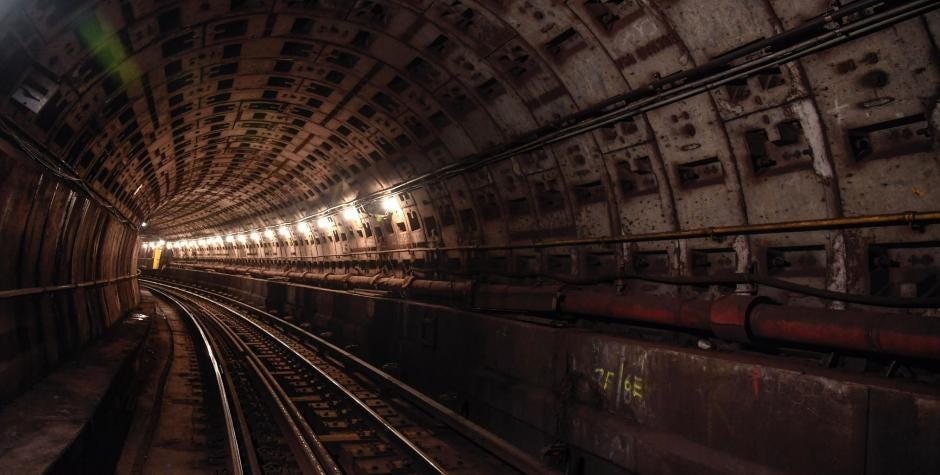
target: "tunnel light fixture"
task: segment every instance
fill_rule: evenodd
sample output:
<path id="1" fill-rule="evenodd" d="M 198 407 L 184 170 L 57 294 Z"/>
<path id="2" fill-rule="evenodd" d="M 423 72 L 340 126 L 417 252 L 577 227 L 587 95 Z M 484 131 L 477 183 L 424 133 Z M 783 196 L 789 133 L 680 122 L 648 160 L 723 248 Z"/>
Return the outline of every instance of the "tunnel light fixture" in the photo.
<path id="1" fill-rule="evenodd" d="M 143 228 L 146 228 L 148 224 L 148 223 L 144 221 L 143 223 L 142 221 L 140 226 Z"/>
<path id="2" fill-rule="evenodd" d="M 200 238 L 197 242 L 199 247 L 201 248 L 205 248 L 207 245 L 207 243 L 205 239 L 204 238 Z"/>
<path id="3" fill-rule="evenodd" d="M 234 244 L 236 241 L 235 236 L 233 235 L 228 235 L 227 237 L 226 235 L 225 241 L 230 244 Z"/>
<path id="4" fill-rule="evenodd" d="M 291 238 L 291 234 L 290 230 L 288 226 L 281 224 L 277 229 L 278 233 L 281 237 L 285 239 L 289 239 Z"/>
<path id="5" fill-rule="evenodd" d="M 165 241 L 161 239 L 162 240 L 157 241 L 157 247 L 162 248 L 166 243 Z"/>
<path id="6" fill-rule="evenodd" d="M 343 209 L 342 214 L 343 218 L 348 221 L 355 221 L 360 218 L 360 214 L 358 210 L 354 207 L 350 206 Z"/>
<path id="7" fill-rule="evenodd" d="M 399 201 L 394 195 L 383 198 L 383 199 L 381 204 L 386 213 L 395 213 L 401 210 L 401 206 Z"/>
<path id="8" fill-rule="evenodd" d="M 309 223 L 305 221 L 300 221 L 302 222 L 297 223 L 296 227 L 298 232 L 303 235 L 305 236 L 309 236 L 310 235 L 312 230 L 311 229 Z"/>
<path id="9" fill-rule="evenodd" d="M 261 234 L 256 231 L 251 231 L 250 236 L 251 240 L 256 243 L 260 243 L 261 239 Z"/>
<path id="10" fill-rule="evenodd" d="M 241 234 L 237 236 L 236 240 L 241 244 L 245 245 L 247 241 L 247 237 L 245 234 Z"/>
<path id="11" fill-rule="evenodd" d="M 264 238 L 270 241 L 274 241 L 275 239 L 275 231 L 270 228 L 264 230 Z"/>
<path id="12" fill-rule="evenodd" d="M 330 218 L 323 216 L 325 217 L 321 217 L 317 220 L 317 224 L 319 228 L 326 230 L 330 229 L 332 227 L 332 223 L 330 219 Z"/>

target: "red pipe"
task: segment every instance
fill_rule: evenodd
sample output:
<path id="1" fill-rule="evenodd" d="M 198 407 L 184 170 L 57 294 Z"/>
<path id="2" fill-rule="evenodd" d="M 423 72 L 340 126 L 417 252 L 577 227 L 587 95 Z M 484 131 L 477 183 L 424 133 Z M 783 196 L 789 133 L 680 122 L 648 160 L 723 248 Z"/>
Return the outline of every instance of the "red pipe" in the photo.
<path id="1" fill-rule="evenodd" d="M 473 306 L 482 309 L 523 312 L 554 312 L 558 310 L 558 301 L 562 287 L 558 285 L 534 286 L 527 286 L 492 284 L 479 284 L 475 289 L 473 299 Z"/>
<path id="2" fill-rule="evenodd" d="M 757 338 L 786 342 L 793 342 L 851 350 L 877 352 L 934 359 L 940 359 L 940 318 L 924 316 L 853 311 L 842 311 L 774 305 L 759 305 L 751 311 L 748 319 L 750 332 Z"/>
<path id="3" fill-rule="evenodd" d="M 709 328 L 709 313 L 710 303 L 702 300 L 681 300 L 673 297 L 663 296 L 621 295 L 593 290 L 579 290 L 565 290 L 561 306 L 562 311 L 573 314 L 630 320 L 702 330 Z"/>
<path id="4" fill-rule="evenodd" d="M 613 318 L 710 331 L 723 339 L 748 343 L 753 339 L 805 344 L 847 350 L 883 353 L 940 360 L 940 318 L 902 314 L 834 310 L 776 305 L 765 297 L 729 296 L 712 301 L 698 300 L 682 300 L 666 297 L 623 295 L 587 290 L 570 290 L 563 292 L 562 310 L 569 313 L 596 317 Z"/>
<path id="5" fill-rule="evenodd" d="M 682 300 L 671 296 L 620 295 L 608 290 L 581 288 L 566 288 L 560 285 L 536 286 L 481 284 L 396 277 L 354 276 L 347 274 L 321 274 L 305 272 L 299 275 L 292 273 L 280 273 L 313 285 L 382 289 L 417 298 L 448 299 L 482 309 L 507 311 L 548 313 L 561 312 L 575 315 L 619 319 L 707 331 L 723 339 L 747 343 L 753 339 L 804 344 L 855 351 L 876 352 L 940 360 L 940 318 L 903 314 L 832 310 L 776 305 L 764 297 L 730 295 L 713 301 L 694 299 Z M 243 269 L 255 275 L 272 275 L 276 272 Z"/>

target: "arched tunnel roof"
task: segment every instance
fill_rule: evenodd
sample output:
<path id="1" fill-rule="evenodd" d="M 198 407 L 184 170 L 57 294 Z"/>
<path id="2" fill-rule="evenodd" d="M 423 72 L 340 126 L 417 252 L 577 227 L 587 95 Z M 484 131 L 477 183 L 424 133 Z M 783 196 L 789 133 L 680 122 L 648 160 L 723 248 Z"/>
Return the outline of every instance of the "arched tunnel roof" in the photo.
<path id="1" fill-rule="evenodd" d="M 729 56 L 719 73 L 752 59 L 734 53 L 814 22 L 833 2 L 817 1 L 468 1 L 395 0 L 57 1 L 9 2 L 3 14 L 0 92 L 7 129 L 58 159 L 129 220 L 150 222 L 149 232 L 164 237 L 233 231 L 288 221 L 383 190 L 414 177 L 425 176 L 415 203 L 430 204 L 439 216 L 471 209 L 484 221 L 494 212 L 501 216 L 532 216 L 509 232 L 588 236 L 926 209 L 940 201 L 940 191 L 921 178 L 938 174 L 936 160 L 874 160 L 933 151 L 929 119 L 935 115 L 937 13 L 901 22 L 866 38 L 752 72 L 699 94 L 645 109 L 570 137 L 539 145 L 537 139 L 580 122 L 577 114 L 629 104 L 630 94 Z M 432 173 L 471 157 L 484 158 L 530 138 L 538 144 L 471 172 L 437 176 Z M 669 88 L 655 87 L 636 99 L 649 100 Z M 885 130 L 900 133 L 899 144 L 877 134 Z M 798 44 L 793 40 L 769 49 L 776 52 Z"/>

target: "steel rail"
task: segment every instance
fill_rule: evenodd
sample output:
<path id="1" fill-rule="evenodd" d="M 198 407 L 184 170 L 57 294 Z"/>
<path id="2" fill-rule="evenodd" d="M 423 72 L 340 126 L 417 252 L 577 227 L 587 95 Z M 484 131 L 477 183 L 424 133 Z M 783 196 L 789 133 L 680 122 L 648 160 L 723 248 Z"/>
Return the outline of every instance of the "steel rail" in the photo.
<path id="1" fill-rule="evenodd" d="M 343 472 L 335 463 L 322 442 L 318 439 L 290 399 L 257 357 L 244 342 L 235 335 L 232 329 L 223 323 L 202 303 L 191 296 L 181 295 L 179 289 L 167 290 L 197 307 L 210 319 L 218 330 L 246 357 L 246 361 L 252 369 L 267 392 L 280 418 L 282 430 L 290 433 L 295 444 L 295 456 L 302 455 L 302 463 L 298 463 L 306 472 L 315 473 L 319 475 L 339 475 Z M 174 287 L 162 283 L 157 285 L 170 289 Z"/>
<path id="2" fill-rule="evenodd" d="M 199 289 L 199 291 L 246 309 L 280 325 L 290 328 L 296 334 L 315 344 L 323 350 L 364 372 L 373 376 L 409 401 L 426 411 L 451 429 L 475 443 L 478 447 L 523 473 L 552 473 L 531 457 L 484 428 L 470 421 L 407 384 L 389 375 L 377 367 L 299 326 L 246 303 L 210 290 Z M 184 284 L 174 283 L 174 286 L 195 288 Z M 149 282 L 161 283 L 150 279 L 143 279 Z"/>
<path id="3" fill-rule="evenodd" d="M 213 345 L 202 325 L 189 309 L 180 301 L 168 293 L 150 286 L 150 290 L 155 292 L 174 303 L 188 319 L 192 322 L 203 345 L 213 371 L 213 376 L 216 383 L 220 400 L 222 407 L 224 423 L 226 428 L 227 448 L 229 455 L 229 467 L 233 474 L 239 475 L 245 473 L 242 464 L 240 446 L 226 386 L 223 380 L 222 369 L 220 364 L 215 355 Z"/>
<path id="4" fill-rule="evenodd" d="M 252 326 L 301 360 L 306 363 L 308 367 L 346 396 L 353 404 L 357 406 L 378 424 L 383 430 L 394 438 L 397 442 L 405 447 L 420 461 L 436 473 L 443 474 L 448 473 L 441 465 L 400 431 L 393 426 L 388 420 L 376 412 L 372 408 L 334 378 L 328 374 L 321 368 L 311 362 L 301 354 L 291 345 L 253 320 L 248 316 L 220 302 L 213 302 L 217 306 L 226 310 Z M 212 302 L 208 297 L 203 296 L 176 286 L 163 284 L 167 287 L 174 288 L 183 293 Z"/>

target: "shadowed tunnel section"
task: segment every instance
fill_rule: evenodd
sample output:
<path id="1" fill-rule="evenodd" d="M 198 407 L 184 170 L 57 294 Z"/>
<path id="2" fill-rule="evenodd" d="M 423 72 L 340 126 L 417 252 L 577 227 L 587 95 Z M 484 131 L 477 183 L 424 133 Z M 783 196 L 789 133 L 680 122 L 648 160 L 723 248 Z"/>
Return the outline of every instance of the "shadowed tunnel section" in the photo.
<path id="1" fill-rule="evenodd" d="M 135 267 L 174 267 L 175 276 L 214 285 L 202 272 L 243 275 L 224 286 L 229 291 L 256 277 L 297 285 L 361 291 L 485 310 L 636 323 L 712 337 L 775 355 L 783 342 L 811 352 L 843 351 L 935 360 L 940 333 L 934 324 L 940 295 L 938 108 L 940 14 L 932 1 L 710 0 L 180 0 L 20 0 L 0 3 L 0 239 L 12 258 L 0 264 L 0 399 L 14 395 L 137 303 Z M 245 296 L 281 306 L 280 283 Z M 893 373 L 898 366 L 890 358 L 873 366 Z M 772 455 L 758 463 L 775 466 Z"/>

